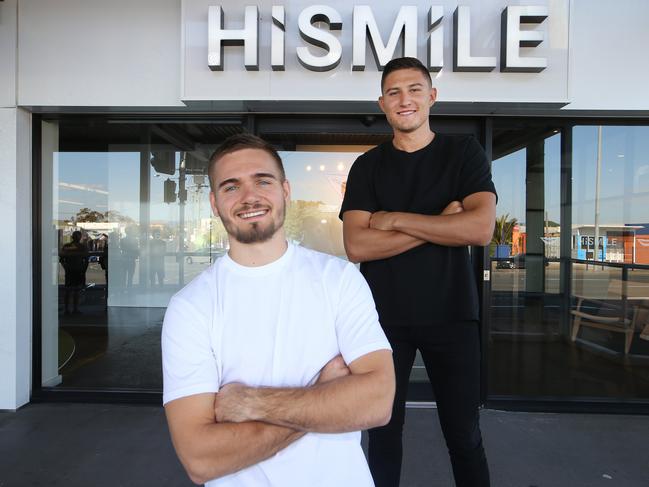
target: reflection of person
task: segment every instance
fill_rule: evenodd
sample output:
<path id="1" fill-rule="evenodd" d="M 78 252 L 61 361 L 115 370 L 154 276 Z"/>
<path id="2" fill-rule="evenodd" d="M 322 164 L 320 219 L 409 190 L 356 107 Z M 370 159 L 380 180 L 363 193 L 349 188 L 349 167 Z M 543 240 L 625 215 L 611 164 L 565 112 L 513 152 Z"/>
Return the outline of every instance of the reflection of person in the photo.
<path id="1" fill-rule="evenodd" d="M 393 130 L 393 139 L 360 156 L 351 167 L 341 212 L 346 250 L 350 260 L 358 262 L 373 292 L 382 325 L 393 348 L 397 385 L 392 419 L 387 426 L 371 430 L 369 436 L 369 463 L 377 486 L 398 486 L 400 477 L 405 403 L 410 372 L 417 350 L 421 352 L 436 398 L 438 415 L 450 454 L 456 486 L 489 486 L 489 475 L 479 427 L 480 381 L 480 358 L 478 296 L 467 245 L 487 245 L 493 232 L 496 197 L 485 152 L 473 138 L 464 136 L 446 136 L 432 132 L 429 125 L 429 111 L 436 97 L 429 72 L 416 58 L 401 58 L 390 61 L 383 71 L 379 104 Z"/>
<path id="2" fill-rule="evenodd" d="M 79 313 L 79 297 L 81 289 L 85 287 L 85 276 L 89 261 L 87 247 L 81 242 L 82 234 L 79 230 L 72 233 L 72 241 L 65 244 L 62 247 L 59 260 L 65 271 L 64 314 Z"/>
<path id="3" fill-rule="evenodd" d="M 394 377 L 389 345 L 379 325 L 370 290 L 355 266 L 336 258 L 287 243 L 283 225 L 290 191 L 279 156 L 272 146 L 252 135 L 237 135 L 225 141 L 211 158 L 209 169 L 212 191 L 210 196 L 213 212 L 221 218 L 230 240 L 230 251 L 173 297 L 166 312 L 162 335 L 164 389 L 163 400 L 174 447 L 193 481 L 222 486 L 368 486 L 373 484 L 360 444 L 360 429 L 387 423 L 393 399 Z"/>
<path id="4" fill-rule="evenodd" d="M 121 263 L 123 267 L 123 272 L 125 273 L 126 285 L 127 288 L 131 288 L 133 284 L 134 275 L 136 264 L 136 260 L 139 256 L 139 244 L 136 236 L 137 230 L 137 226 L 128 226 L 125 231 L 126 235 L 120 241 L 121 259 Z"/>
<path id="5" fill-rule="evenodd" d="M 156 276 L 157 278 L 157 282 L 160 287 L 163 287 L 165 274 L 164 261 L 166 250 L 166 242 L 160 238 L 160 230 L 153 231 L 153 237 L 149 242 L 149 273 L 151 286 L 156 286 Z"/>
<path id="6" fill-rule="evenodd" d="M 105 280 L 106 290 L 108 287 L 108 242 L 109 238 L 107 234 L 103 233 L 99 238 L 97 242 L 97 249 L 101 252 L 99 256 L 98 262 L 105 275 Z"/>

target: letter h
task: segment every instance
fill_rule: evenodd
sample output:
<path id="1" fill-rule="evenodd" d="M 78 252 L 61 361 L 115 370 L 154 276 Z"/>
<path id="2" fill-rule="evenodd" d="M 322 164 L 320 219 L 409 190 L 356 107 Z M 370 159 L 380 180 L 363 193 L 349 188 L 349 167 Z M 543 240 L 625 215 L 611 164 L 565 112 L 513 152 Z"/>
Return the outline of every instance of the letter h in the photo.
<path id="1" fill-rule="evenodd" d="M 255 71 L 259 70 L 258 59 L 258 32 L 259 24 L 258 20 L 259 16 L 257 6 L 245 6 L 245 20 L 243 29 L 229 29 L 227 30 L 223 28 L 224 18 L 223 11 L 221 6 L 210 6 L 208 10 L 208 65 L 211 70 L 216 71 L 223 71 L 223 46 L 233 46 L 244 45 L 244 63 L 246 70 Z"/>

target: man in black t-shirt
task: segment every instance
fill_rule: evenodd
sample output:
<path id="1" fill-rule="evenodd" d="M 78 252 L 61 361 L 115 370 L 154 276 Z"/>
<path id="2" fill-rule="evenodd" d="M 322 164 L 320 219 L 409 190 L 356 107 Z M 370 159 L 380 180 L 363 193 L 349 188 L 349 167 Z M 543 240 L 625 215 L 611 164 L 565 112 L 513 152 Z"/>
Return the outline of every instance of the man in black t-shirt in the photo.
<path id="1" fill-rule="evenodd" d="M 402 436 L 408 382 L 416 351 L 420 351 L 435 394 L 440 422 L 450 454 L 456 485 L 460 487 L 489 486 L 489 474 L 479 426 L 480 378 L 479 306 L 477 288 L 468 250 L 469 245 L 487 245 L 491 239 L 495 218 L 496 194 L 485 153 L 473 137 L 440 135 L 430 131 L 429 112 L 436 98 L 429 72 L 416 58 L 401 58 L 390 61 L 383 71 L 379 104 L 393 130 L 394 138 L 360 156 L 351 168 L 341 211 L 346 252 L 350 260 L 361 263 L 361 270 L 372 290 L 382 325 L 393 348 L 397 386 L 392 418 L 388 425 L 369 431 L 369 462 L 377 487 L 398 486 L 401 468 Z"/>

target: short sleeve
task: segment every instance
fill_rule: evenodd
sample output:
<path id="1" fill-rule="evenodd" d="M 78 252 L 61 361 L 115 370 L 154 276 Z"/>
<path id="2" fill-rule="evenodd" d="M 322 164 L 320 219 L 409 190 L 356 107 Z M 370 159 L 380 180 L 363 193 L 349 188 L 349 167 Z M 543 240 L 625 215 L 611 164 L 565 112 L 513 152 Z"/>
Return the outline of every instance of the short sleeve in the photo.
<path id="1" fill-rule="evenodd" d="M 380 325 L 374 301 L 370 289 L 362 275 L 353 264 L 348 263 L 343 271 L 336 317 L 336 330 L 339 348 L 342 356 L 347 364 L 368 353 L 384 349 L 391 350 L 390 345 Z"/>
<path id="2" fill-rule="evenodd" d="M 347 179 L 343 201 L 339 215 L 339 217 L 342 221 L 344 212 L 351 210 L 358 210 L 367 211 L 373 213 L 379 210 L 377 199 L 371 181 L 370 165 L 368 163 L 367 155 L 361 155 L 356 159 L 351 168 Z"/>
<path id="3" fill-rule="evenodd" d="M 198 312 L 193 305 L 181 298 L 174 297 L 169 304 L 164 319 L 161 342 L 162 352 L 163 378 L 163 404 L 179 398 L 199 393 L 218 392 L 220 381 L 216 358 L 211 347 L 210 331 L 210 324 L 204 315 Z"/>
<path id="4" fill-rule="evenodd" d="M 469 195 L 480 192 L 491 192 L 497 196 L 496 190 L 492 180 L 488 159 L 483 149 L 474 137 L 470 137 L 466 146 L 463 157 L 458 196 L 458 200 L 461 201 Z"/>

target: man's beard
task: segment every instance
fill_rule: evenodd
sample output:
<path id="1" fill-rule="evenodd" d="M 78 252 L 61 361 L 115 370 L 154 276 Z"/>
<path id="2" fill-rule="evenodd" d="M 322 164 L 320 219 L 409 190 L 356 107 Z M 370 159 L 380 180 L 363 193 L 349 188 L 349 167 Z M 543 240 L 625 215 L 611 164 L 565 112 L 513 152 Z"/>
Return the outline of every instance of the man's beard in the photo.
<path id="1" fill-rule="evenodd" d="M 269 226 L 264 227 L 258 222 L 253 222 L 249 224 L 245 224 L 243 228 L 236 225 L 232 219 L 220 217 L 228 235 L 243 244 L 248 244 L 261 243 L 270 240 L 274 235 L 283 225 L 285 218 L 286 206 L 282 204 L 281 213 L 281 217 L 278 223 L 272 217 Z M 251 206 L 250 210 L 256 209 Z"/>

